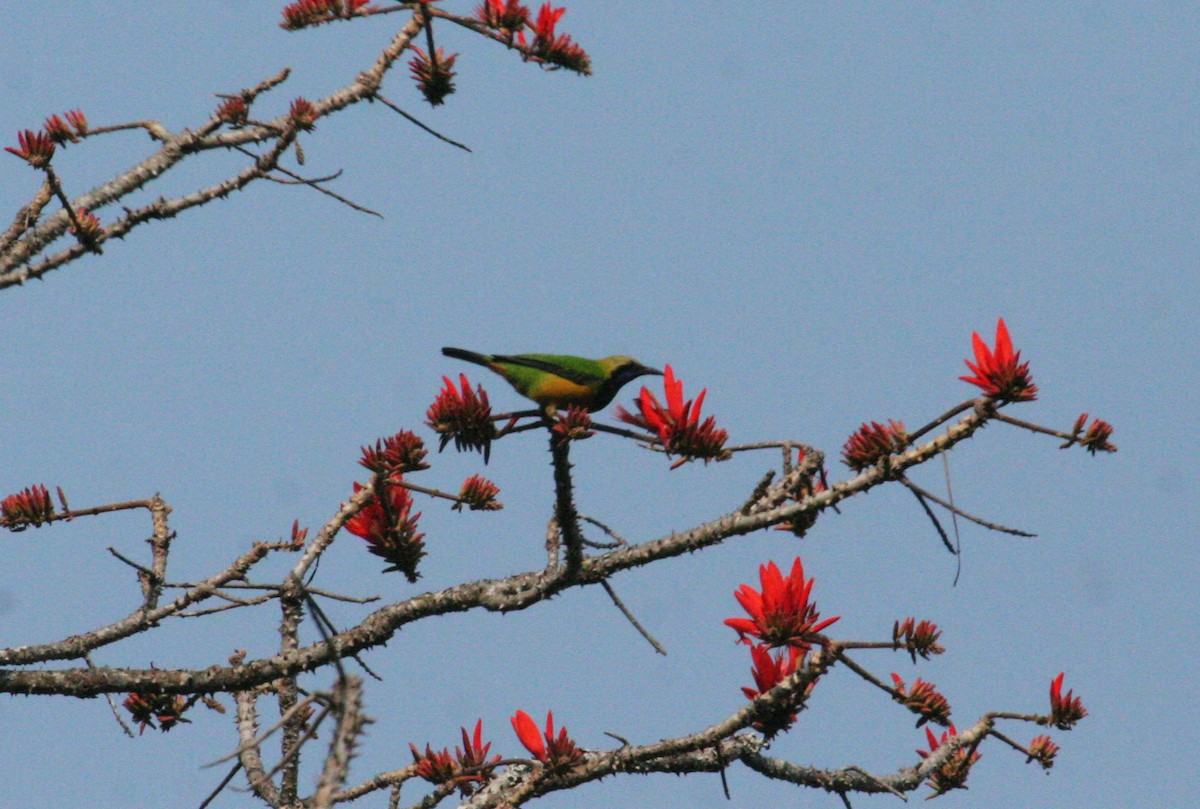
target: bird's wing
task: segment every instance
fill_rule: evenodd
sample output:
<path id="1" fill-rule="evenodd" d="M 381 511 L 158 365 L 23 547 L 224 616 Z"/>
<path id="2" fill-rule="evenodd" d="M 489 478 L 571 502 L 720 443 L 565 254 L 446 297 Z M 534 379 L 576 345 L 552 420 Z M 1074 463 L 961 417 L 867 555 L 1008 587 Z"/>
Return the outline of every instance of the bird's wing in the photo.
<path id="1" fill-rule="evenodd" d="M 522 366 L 546 372 L 583 386 L 589 386 L 603 382 L 604 377 L 600 374 L 590 373 L 586 370 L 568 367 L 552 359 L 528 355 L 493 355 L 493 362 Z"/>

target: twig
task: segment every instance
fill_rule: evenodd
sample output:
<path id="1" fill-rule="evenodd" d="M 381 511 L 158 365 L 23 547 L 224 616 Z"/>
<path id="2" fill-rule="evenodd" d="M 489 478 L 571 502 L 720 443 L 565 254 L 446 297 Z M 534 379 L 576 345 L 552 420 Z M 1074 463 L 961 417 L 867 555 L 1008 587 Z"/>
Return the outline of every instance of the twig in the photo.
<path id="1" fill-rule="evenodd" d="M 404 118 L 429 134 L 440 140 L 469 153 L 473 153 L 469 147 L 442 134 L 433 129 L 402 109 L 376 91 L 373 96 L 373 97 Z"/>
<path id="2" fill-rule="evenodd" d="M 241 761 L 234 763 L 230 770 L 223 778 L 214 790 L 203 800 L 197 809 L 206 809 L 225 788 L 242 768 Z"/>
<path id="3" fill-rule="evenodd" d="M 931 500 L 949 511 L 968 520 L 991 530 L 1027 538 L 1036 538 L 1036 534 L 1005 526 L 1001 524 L 991 522 L 964 511 L 950 503 L 929 492 L 911 481 L 907 476 L 900 476 L 899 480 L 907 487 L 921 497 Z M 951 553 L 956 552 L 951 547 Z"/>
<path id="4" fill-rule="evenodd" d="M 134 734 L 130 728 L 123 719 L 114 699 L 111 694 L 105 694 L 106 698 L 109 704 L 115 718 L 119 725 L 128 737 L 134 738 Z M 90 655 L 85 654 L 83 658 L 89 669 L 95 669 L 96 667 Z"/>
<path id="5" fill-rule="evenodd" d="M 613 602 L 631 624 L 651 645 L 657 653 L 666 656 L 667 652 L 663 646 L 654 638 L 645 629 L 621 600 L 607 580 L 601 580 L 600 584 Z"/>

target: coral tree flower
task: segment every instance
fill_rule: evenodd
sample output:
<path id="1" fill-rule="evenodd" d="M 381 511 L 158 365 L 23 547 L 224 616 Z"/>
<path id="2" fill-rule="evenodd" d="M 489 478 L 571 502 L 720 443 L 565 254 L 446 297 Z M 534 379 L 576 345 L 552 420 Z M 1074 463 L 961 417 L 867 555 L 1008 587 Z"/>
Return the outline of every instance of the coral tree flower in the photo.
<path id="1" fill-rule="evenodd" d="M 1020 363 L 1020 351 L 1013 352 L 1012 340 L 1002 317 L 998 322 L 994 350 L 989 348 L 976 331 L 972 333 L 975 362 L 965 361 L 974 376 L 961 376 L 962 380 L 980 387 L 986 396 L 1009 402 L 1030 401 L 1037 398 L 1037 387 L 1032 383 L 1029 371 L 1029 363 Z"/>
<path id="2" fill-rule="evenodd" d="M 1080 698 L 1073 696 L 1073 690 L 1068 690 L 1065 696 L 1061 693 L 1065 672 L 1060 672 L 1050 685 L 1051 714 L 1049 723 L 1063 730 L 1069 730 L 1073 725 L 1086 716 L 1088 712 L 1083 706 Z"/>
<path id="3" fill-rule="evenodd" d="M 5 497 L 0 503 L 0 524 L 13 531 L 19 531 L 31 526 L 36 527 L 52 521 L 54 516 L 54 506 L 49 493 L 45 485 L 39 484 L 25 489 L 20 492 Z"/>
<path id="4" fill-rule="evenodd" d="M 24 130 L 18 133 L 19 148 L 5 147 L 5 150 L 21 158 L 35 168 L 43 168 L 49 164 L 54 153 L 56 144 L 51 135 L 41 131 Z"/>
<path id="5" fill-rule="evenodd" d="M 427 425 L 440 435 L 439 452 L 453 439 L 457 450 L 476 450 L 482 452 L 486 464 L 489 458 L 491 442 L 497 437 L 497 431 L 491 417 L 491 409 L 486 392 L 480 384 L 473 391 L 465 374 L 460 374 L 461 392 L 448 377 L 443 377 L 444 387 L 427 411 Z"/>
<path id="6" fill-rule="evenodd" d="M 428 743 L 423 753 L 414 744 L 410 744 L 417 776 L 436 785 L 453 782 L 464 796 L 472 794 L 477 787 L 488 779 L 495 764 L 502 760 L 496 755 L 489 761 L 487 756 L 492 743 L 482 743 L 482 720 L 478 720 L 473 735 L 469 735 L 465 727 L 461 728 L 463 747 L 456 747 L 453 757 L 447 748 L 436 752 Z"/>
<path id="7" fill-rule="evenodd" d="M 470 510 L 499 510 L 504 507 L 495 499 L 499 491 L 498 485 L 477 474 L 466 479 L 462 485 L 458 494 L 458 501 L 452 508 L 460 511 L 465 504 Z"/>
<path id="8" fill-rule="evenodd" d="M 1037 735 L 1031 741 L 1027 750 L 1028 756 L 1026 763 L 1037 761 L 1044 769 L 1048 770 L 1053 766 L 1054 760 L 1060 748 L 1047 735 Z"/>
<path id="9" fill-rule="evenodd" d="M 803 656 L 802 651 L 793 645 L 772 655 L 768 644 L 756 644 L 751 647 L 752 665 L 751 674 L 755 682 L 755 687 L 742 687 L 743 694 L 750 700 L 754 700 L 776 687 L 795 672 Z M 754 727 L 769 738 L 787 729 L 796 721 L 798 708 L 816 684 L 814 679 L 797 698 L 788 700 L 761 713 L 753 723 Z"/>
<path id="10" fill-rule="evenodd" d="M 284 20 L 279 26 L 287 30 L 297 30 L 310 26 L 348 18 L 364 10 L 369 0 L 300 0 L 286 6 L 283 11 Z"/>
<path id="11" fill-rule="evenodd" d="M 635 401 L 639 413 L 633 414 L 618 405 L 617 416 L 619 420 L 654 432 L 667 453 L 682 456 L 671 468 L 676 468 L 690 460 L 697 459 L 722 461 L 730 457 L 730 453 L 723 448 L 728 436 L 727 431 L 717 428 L 714 417 L 709 416 L 701 423 L 699 419 L 702 406 L 707 390 L 703 389 L 695 400 L 683 401 L 683 381 L 676 379 L 671 366 L 667 365 L 664 372 L 665 407 L 644 385 Z"/>
<path id="12" fill-rule="evenodd" d="M 727 619 L 724 623 L 738 633 L 740 642 L 750 644 L 747 636 L 755 637 L 771 647 L 790 646 L 807 653 L 820 631 L 839 620 L 840 616 L 821 620 L 815 604 L 809 601 L 814 579 L 805 580 L 802 560 L 797 556 L 788 575 L 785 579 L 773 561 L 759 567 L 759 572 L 762 591 L 758 591 L 743 583 L 735 593 L 735 597 L 750 617 Z"/>
<path id="13" fill-rule="evenodd" d="M 538 57 L 547 63 L 572 70 L 585 75 L 591 75 L 590 58 L 578 44 L 574 43 L 569 35 L 556 34 L 557 23 L 566 12 L 566 8 L 554 8 L 547 2 L 540 7 L 538 15 L 533 27 L 535 38 L 531 48 Z"/>
<path id="14" fill-rule="evenodd" d="M 967 749 L 960 748 L 953 753 L 941 766 L 930 774 L 927 783 L 934 791 L 933 797 L 958 788 L 966 789 L 966 782 L 970 769 L 981 757 L 979 752 L 968 753 Z M 958 734 L 955 726 L 951 724 L 948 730 L 941 735 L 940 739 L 934 735 L 931 729 L 926 726 L 926 734 L 929 747 L 929 751 L 917 750 L 922 759 L 929 758 L 939 747 Z"/>
<path id="15" fill-rule="evenodd" d="M 532 718 L 523 711 L 518 710 L 511 719 L 512 725 L 521 743 L 535 759 L 544 763 L 552 770 L 559 770 L 567 768 L 582 758 L 583 754 L 568 735 L 565 727 L 561 728 L 556 738 L 552 711 L 548 712 L 544 735 L 539 730 Z"/>
<path id="16" fill-rule="evenodd" d="M 908 708 L 920 717 L 916 726 L 920 727 L 927 722 L 932 721 L 940 725 L 948 724 L 951 711 L 949 704 L 945 697 L 938 692 L 935 685 L 917 678 L 910 689 L 898 674 L 894 672 L 891 675 L 895 685 L 893 694 L 896 701 Z"/>
<path id="17" fill-rule="evenodd" d="M 853 470 L 859 472 L 868 468 L 894 453 L 901 452 L 908 446 L 909 440 L 902 422 L 889 420 L 887 426 L 877 422 L 863 423 L 858 431 L 847 440 L 842 450 L 843 462 Z"/>
<path id="18" fill-rule="evenodd" d="M 427 453 L 422 439 L 409 430 L 402 430 L 392 436 L 377 440 L 374 447 L 362 447 L 362 457 L 359 464 L 377 474 L 388 476 L 397 475 L 428 469 L 429 465 L 423 461 Z"/>
<path id="19" fill-rule="evenodd" d="M 399 571 L 404 573 L 409 582 L 415 582 L 419 577 L 416 568 L 419 561 L 425 554 L 423 540 L 424 534 L 417 531 L 420 514 L 411 515 L 413 502 L 410 493 L 395 480 L 383 480 L 379 485 L 383 491 L 382 499 L 378 493 L 344 524 L 347 531 L 366 540 L 369 551 L 390 563 L 384 572 Z M 364 487 L 356 482 L 354 486 L 355 494 Z"/>
<path id="20" fill-rule="evenodd" d="M 1094 419 L 1085 432 L 1084 427 L 1088 418 L 1088 413 L 1084 412 L 1078 418 L 1073 428 L 1071 439 L 1064 443 L 1061 448 L 1067 448 L 1076 443 L 1085 448 L 1087 452 L 1094 455 L 1098 452 L 1117 452 L 1117 447 L 1108 441 L 1114 431 L 1112 425 L 1099 419 Z"/>
<path id="21" fill-rule="evenodd" d="M 420 48 L 413 46 L 412 50 L 416 56 L 409 62 L 410 73 L 426 100 L 433 106 L 443 105 L 445 97 L 455 92 L 453 80 L 456 71 L 452 70 L 458 54 L 446 55 L 440 47 L 432 52 L 432 57 Z"/>
<path id="22" fill-rule="evenodd" d="M 139 724 L 139 735 L 148 727 L 154 729 L 156 720 L 159 728 L 165 733 L 180 722 L 187 723 L 191 721 L 181 717 L 188 700 L 182 695 L 130 693 L 122 703 L 130 713 L 133 720 Z"/>
<path id="23" fill-rule="evenodd" d="M 945 652 L 945 648 L 936 642 L 941 636 L 941 631 L 934 622 L 923 620 L 918 623 L 911 616 L 902 622 L 896 621 L 893 628 L 893 644 L 896 649 L 903 648 L 907 649 L 914 664 L 918 654 L 924 659 L 929 659 L 930 655 L 938 655 Z"/>
<path id="24" fill-rule="evenodd" d="M 530 11 L 518 0 L 485 0 L 476 10 L 476 17 L 490 28 L 510 33 L 522 30 L 529 21 Z"/>

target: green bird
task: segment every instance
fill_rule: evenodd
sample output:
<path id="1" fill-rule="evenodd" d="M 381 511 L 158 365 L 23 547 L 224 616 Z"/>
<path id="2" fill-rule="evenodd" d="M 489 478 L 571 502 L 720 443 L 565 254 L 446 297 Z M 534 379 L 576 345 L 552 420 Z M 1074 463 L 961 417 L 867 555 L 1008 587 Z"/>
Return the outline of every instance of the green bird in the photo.
<path id="1" fill-rule="evenodd" d="M 644 375 L 663 375 L 662 371 L 648 367 L 627 356 L 616 355 L 595 360 L 567 355 L 533 354 L 509 355 L 489 355 L 451 347 L 441 349 L 444 355 L 484 366 L 500 375 L 524 396 L 538 403 L 545 412 L 552 413 L 559 408 L 582 406 L 594 413 L 609 405 L 620 389 L 631 380 Z"/>

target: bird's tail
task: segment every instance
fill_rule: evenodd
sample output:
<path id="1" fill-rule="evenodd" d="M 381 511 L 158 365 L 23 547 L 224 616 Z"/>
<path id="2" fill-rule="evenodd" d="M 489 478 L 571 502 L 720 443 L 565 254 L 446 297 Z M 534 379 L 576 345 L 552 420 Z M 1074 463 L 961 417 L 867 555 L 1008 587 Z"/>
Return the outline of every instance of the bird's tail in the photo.
<path id="1" fill-rule="evenodd" d="M 490 366 L 493 360 L 491 356 L 458 348 L 450 347 L 443 347 L 442 350 L 443 355 L 454 358 L 485 366 Z"/>

